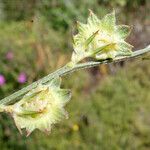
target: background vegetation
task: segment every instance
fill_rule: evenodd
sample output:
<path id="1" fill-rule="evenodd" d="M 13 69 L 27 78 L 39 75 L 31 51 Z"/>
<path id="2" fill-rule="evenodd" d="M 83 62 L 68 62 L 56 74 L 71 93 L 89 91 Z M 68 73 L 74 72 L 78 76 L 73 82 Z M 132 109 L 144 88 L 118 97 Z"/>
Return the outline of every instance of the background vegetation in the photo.
<path id="1" fill-rule="evenodd" d="M 26 150 L 45 150 L 49 149 L 56 150 L 63 150 L 69 149 L 78 150 L 100 150 L 118 150 L 122 149 L 141 150 L 150 150 L 150 91 L 150 75 L 149 60 L 143 60 L 140 58 L 131 61 L 110 65 L 102 65 L 98 67 L 78 72 L 66 77 L 63 82 L 63 86 L 67 88 L 72 88 L 73 94 L 72 101 L 68 104 L 67 109 L 70 115 L 69 119 L 54 127 L 50 135 L 46 135 L 38 131 L 34 132 L 29 138 L 20 135 L 15 126 L 11 117 L 4 114 L 0 114 L 0 149 L 5 150 L 14 150 L 19 149 Z M 72 51 L 71 36 L 75 31 L 75 21 L 78 20 L 85 22 L 88 12 L 88 8 L 93 10 L 100 17 L 109 12 L 114 8 L 116 11 L 118 23 L 128 24 L 134 27 L 131 35 L 128 41 L 134 45 L 136 49 L 141 48 L 147 45 L 149 41 L 150 30 L 149 25 L 149 1 L 143 0 L 66 0 L 0 0 L 0 90 L 0 98 L 4 97 L 42 77 L 63 65 L 69 60 Z"/>

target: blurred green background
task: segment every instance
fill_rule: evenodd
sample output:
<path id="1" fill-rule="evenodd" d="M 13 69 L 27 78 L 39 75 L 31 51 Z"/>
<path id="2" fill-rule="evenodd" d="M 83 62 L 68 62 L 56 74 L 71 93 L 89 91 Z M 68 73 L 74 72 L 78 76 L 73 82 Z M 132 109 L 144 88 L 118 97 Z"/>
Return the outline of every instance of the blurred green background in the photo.
<path id="1" fill-rule="evenodd" d="M 70 115 L 69 119 L 54 126 L 51 135 L 46 135 L 38 131 L 33 132 L 30 137 L 21 136 L 17 130 L 11 117 L 5 114 L 0 114 L 0 149 L 3 150 L 68 150 L 150 150 L 150 73 L 149 60 L 144 60 L 140 58 L 115 64 L 105 65 L 77 72 L 64 78 L 62 87 L 71 88 L 73 93 L 72 99 L 66 108 Z M 148 0 L 0 0 L 0 99 L 27 85 L 60 67 L 69 61 L 72 51 L 72 44 L 71 37 L 72 33 L 75 29 L 76 20 L 85 22 L 88 15 L 88 9 L 92 9 L 100 18 L 114 9 L 116 9 L 117 23 L 121 23 L 130 25 L 134 28 L 131 35 L 127 40 L 137 49 L 142 48 L 149 44 L 150 32 L 150 1 Z"/>

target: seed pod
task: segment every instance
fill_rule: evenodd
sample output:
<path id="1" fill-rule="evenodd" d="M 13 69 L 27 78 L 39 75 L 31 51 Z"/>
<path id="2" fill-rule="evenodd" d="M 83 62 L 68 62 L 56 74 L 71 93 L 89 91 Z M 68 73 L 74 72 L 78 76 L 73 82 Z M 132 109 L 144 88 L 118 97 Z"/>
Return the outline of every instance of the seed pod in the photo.
<path id="1" fill-rule="evenodd" d="M 87 20 L 87 24 L 85 24 L 78 22 L 77 25 L 78 33 L 72 37 L 74 42 L 73 45 L 74 51 L 72 55 L 72 62 L 76 63 L 87 57 L 92 57 L 98 60 L 109 59 L 107 58 L 114 59 L 119 56 L 127 56 L 132 54 L 132 50 L 131 52 L 133 46 L 129 44 L 124 41 L 127 36 L 129 35 L 130 31 L 130 27 L 125 25 L 116 25 L 115 11 L 111 12 L 113 13 L 108 14 L 102 19 L 101 20 L 91 11 L 90 10 L 90 14 Z"/>
<path id="2" fill-rule="evenodd" d="M 71 97 L 71 93 L 70 90 L 62 89 L 60 89 L 60 86 L 61 82 L 60 78 L 55 78 L 45 85 L 39 85 L 39 86 L 28 93 L 18 102 L 13 105 L 9 106 L 5 106 L 4 110 L 11 113 L 17 127 L 21 133 L 22 133 L 21 129 L 25 128 L 27 132 L 27 136 L 30 135 L 30 134 L 33 130 L 38 129 L 47 133 L 49 133 L 53 124 L 57 123 L 63 119 L 68 118 L 68 115 L 64 108 L 65 104 L 69 101 Z"/>

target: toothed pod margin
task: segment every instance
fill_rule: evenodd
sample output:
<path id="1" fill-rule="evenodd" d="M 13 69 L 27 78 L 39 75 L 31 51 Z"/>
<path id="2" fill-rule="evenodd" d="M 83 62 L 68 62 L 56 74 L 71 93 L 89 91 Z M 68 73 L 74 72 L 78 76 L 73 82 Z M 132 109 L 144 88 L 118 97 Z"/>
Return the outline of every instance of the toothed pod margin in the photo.
<path id="1" fill-rule="evenodd" d="M 31 132 L 35 130 L 36 129 L 38 129 L 47 133 L 49 133 L 51 130 L 52 125 L 57 123 L 61 121 L 63 119 L 68 118 L 68 115 L 64 108 L 64 107 L 71 97 L 71 93 L 70 90 L 64 89 L 60 89 L 61 80 L 59 77 L 52 80 L 48 83 L 45 85 L 40 85 L 36 88 L 29 92 L 18 102 L 13 105 L 9 106 L 5 106 L 4 110 L 11 113 L 17 127 L 20 132 L 22 133 L 21 129 L 26 129 L 27 133 L 27 136 L 31 134 Z"/>
<path id="2" fill-rule="evenodd" d="M 132 54 L 132 50 L 133 46 L 125 42 L 125 40 L 129 34 L 131 30 L 129 26 L 123 25 L 116 25 L 115 11 L 111 12 L 113 13 L 108 14 L 102 19 L 101 20 L 91 11 L 90 10 L 90 14 L 87 20 L 87 24 L 85 24 L 78 22 L 77 23 L 78 34 L 74 35 L 73 38 L 73 45 L 74 51 L 72 55 L 72 63 L 76 63 L 87 57 L 92 57 L 98 60 L 109 59 L 107 58 L 115 59 L 115 57 L 120 56 L 128 56 Z"/>

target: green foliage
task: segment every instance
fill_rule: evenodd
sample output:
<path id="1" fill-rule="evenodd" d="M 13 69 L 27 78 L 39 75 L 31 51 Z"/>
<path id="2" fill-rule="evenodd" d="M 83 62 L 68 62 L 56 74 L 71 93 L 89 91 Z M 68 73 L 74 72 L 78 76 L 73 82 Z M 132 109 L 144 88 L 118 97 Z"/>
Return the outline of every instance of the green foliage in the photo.
<path id="1" fill-rule="evenodd" d="M 73 101 L 66 107 L 70 115 L 69 119 L 65 122 L 55 126 L 50 136 L 37 132 L 33 133 L 28 139 L 25 137 L 20 135 L 14 125 L 11 117 L 4 114 L 0 115 L 0 148 L 3 150 L 13 150 L 20 149 L 24 150 L 59 149 L 85 149 L 89 150 L 93 149 L 97 150 L 102 149 L 114 150 L 119 149 L 139 149 L 150 150 L 150 126 L 149 117 L 150 113 L 149 109 L 150 103 L 150 95 L 149 90 L 150 84 L 149 75 L 150 77 L 149 61 L 146 60 L 141 62 L 141 60 L 138 62 L 134 61 L 130 62 L 114 76 L 106 76 L 99 82 L 96 76 L 91 75 L 90 71 L 85 72 L 83 71 L 76 73 L 72 76 L 69 76 L 70 80 L 68 80 L 68 75 L 63 84 L 64 87 L 72 87 L 73 95 Z M 0 99 L 26 85 L 22 85 L 17 82 L 17 77 L 20 71 L 26 71 L 28 78 L 28 83 L 30 83 L 66 63 L 68 56 L 71 52 L 69 43 L 71 43 L 70 34 L 68 31 L 73 23 L 73 20 L 77 20 L 83 21 L 87 15 L 87 8 L 91 9 L 102 16 L 112 9 L 112 6 L 117 8 L 119 16 L 122 14 L 124 8 L 131 9 L 135 9 L 137 13 L 140 7 L 146 4 L 145 0 L 78 0 L 68 1 L 70 0 L 48 0 L 38 1 L 26 0 L 19 1 L 17 0 L 2 0 L 3 4 L 3 10 L 1 6 L 0 11 L 3 11 L 5 22 L 0 22 L 0 73 L 3 73 L 6 78 L 6 84 L 2 87 L 0 87 Z M 13 61 L 6 60 L 5 55 L 10 50 L 14 52 L 14 57 Z M 123 17 L 123 21 L 127 22 L 126 17 Z M 132 18 L 132 14 L 130 14 L 130 18 Z"/>
<path id="2" fill-rule="evenodd" d="M 103 15 L 107 12 L 105 11 L 117 7 L 115 8 L 124 9 L 124 8 L 132 10 L 133 9 L 137 9 L 142 6 L 146 6 L 148 4 L 148 0 L 77 0 L 49 0 L 45 0 L 41 1 L 37 0 L 20 0 L 22 1 L 16 0 L 1 0 L 1 11 L 3 12 L 4 16 L 3 15 L 4 20 L 12 21 L 13 20 L 18 20 L 16 21 L 31 19 L 32 21 L 32 17 L 38 12 L 43 15 L 49 20 L 52 27 L 56 30 L 61 30 L 66 31 L 70 26 L 73 22 L 73 17 L 75 21 L 76 20 L 78 19 L 82 20 L 87 16 L 87 12 L 84 10 L 91 9 L 95 11 L 93 12 Z"/>

